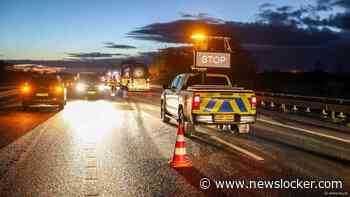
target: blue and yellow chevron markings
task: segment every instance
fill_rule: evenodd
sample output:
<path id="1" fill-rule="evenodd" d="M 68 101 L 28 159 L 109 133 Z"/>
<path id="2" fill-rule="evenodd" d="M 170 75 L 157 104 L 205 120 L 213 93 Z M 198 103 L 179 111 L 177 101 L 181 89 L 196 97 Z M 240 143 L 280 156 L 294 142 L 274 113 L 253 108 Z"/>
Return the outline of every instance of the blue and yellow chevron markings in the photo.
<path id="1" fill-rule="evenodd" d="M 241 112 L 247 112 L 247 110 L 241 98 L 236 98 L 235 100 Z"/>
<path id="2" fill-rule="evenodd" d="M 219 112 L 234 112 L 232 106 L 231 108 L 230 100 L 224 100 L 220 108 L 219 107 Z"/>
<path id="3" fill-rule="evenodd" d="M 211 112 L 212 110 L 215 106 L 217 102 L 217 100 L 216 99 L 212 99 L 211 101 L 210 99 L 204 110 L 206 112 Z"/>
<path id="4" fill-rule="evenodd" d="M 236 113 L 243 112 L 248 112 L 248 110 L 246 106 L 247 102 L 246 104 L 242 99 L 243 98 L 234 98 L 230 99 L 211 99 L 205 100 L 203 106 L 202 104 L 202 108 L 203 112 L 209 112 L 213 113 L 217 112 L 224 113 L 229 113 L 238 112 Z"/>

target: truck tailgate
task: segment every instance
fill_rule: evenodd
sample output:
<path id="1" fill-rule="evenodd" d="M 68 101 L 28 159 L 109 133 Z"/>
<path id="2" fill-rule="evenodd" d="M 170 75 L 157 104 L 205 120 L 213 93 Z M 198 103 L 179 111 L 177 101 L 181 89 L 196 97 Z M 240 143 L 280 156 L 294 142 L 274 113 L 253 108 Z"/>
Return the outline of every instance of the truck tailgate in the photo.
<path id="1" fill-rule="evenodd" d="M 199 109 L 192 110 L 192 113 L 197 114 L 216 114 L 214 115 L 223 114 L 243 114 L 241 115 L 248 114 L 255 114 L 256 110 L 252 108 L 250 101 L 249 102 L 250 97 L 254 97 L 256 95 L 252 91 L 236 90 L 227 90 L 218 92 L 218 90 L 214 91 L 204 91 L 194 92 L 194 96 L 199 94 L 200 98 L 200 105 Z"/>

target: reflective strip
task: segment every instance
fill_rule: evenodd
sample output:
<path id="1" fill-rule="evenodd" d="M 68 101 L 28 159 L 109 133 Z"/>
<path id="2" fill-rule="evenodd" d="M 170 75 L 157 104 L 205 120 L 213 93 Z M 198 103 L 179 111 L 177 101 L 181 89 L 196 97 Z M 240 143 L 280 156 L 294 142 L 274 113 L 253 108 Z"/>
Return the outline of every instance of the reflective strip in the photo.
<path id="1" fill-rule="evenodd" d="M 213 112 L 218 112 L 223 102 L 223 100 L 217 100 L 217 102 L 215 106 L 212 111 Z"/>
<path id="2" fill-rule="evenodd" d="M 175 155 L 186 155 L 186 148 L 176 148 L 175 151 Z"/>
<path id="3" fill-rule="evenodd" d="M 252 109 L 251 108 L 251 104 L 248 98 L 250 97 L 243 97 L 242 100 L 244 104 L 246 107 L 247 111 L 251 111 Z"/>
<path id="4" fill-rule="evenodd" d="M 247 110 L 241 98 L 236 98 L 235 100 L 237 104 L 237 105 L 239 108 L 241 112 L 247 112 Z"/>
<path id="5" fill-rule="evenodd" d="M 184 142 L 185 140 L 183 135 L 177 135 L 176 141 L 179 142 Z"/>
<path id="6" fill-rule="evenodd" d="M 235 101 L 235 98 L 233 98 L 233 101 L 232 99 L 230 103 L 232 108 L 233 108 L 234 112 L 240 112 L 240 108 L 239 107 Z"/>
<path id="7" fill-rule="evenodd" d="M 219 112 L 233 112 L 233 110 L 230 103 L 230 100 L 224 100 L 222 105 L 221 106 L 219 110 Z"/>
<path id="8" fill-rule="evenodd" d="M 227 99 L 214 98 L 212 99 L 203 99 L 201 102 L 201 111 L 205 112 L 214 113 L 218 112 L 227 113 L 231 113 L 235 112 L 237 113 L 244 112 L 248 112 L 249 109 L 250 111 L 250 104 L 247 98 L 235 97 L 237 98 Z"/>
<path id="9" fill-rule="evenodd" d="M 209 100 L 209 101 L 204 110 L 206 112 L 211 112 L 215 105 L 216 105 L 216 101 L 214 98 L 213 100 Z"/>

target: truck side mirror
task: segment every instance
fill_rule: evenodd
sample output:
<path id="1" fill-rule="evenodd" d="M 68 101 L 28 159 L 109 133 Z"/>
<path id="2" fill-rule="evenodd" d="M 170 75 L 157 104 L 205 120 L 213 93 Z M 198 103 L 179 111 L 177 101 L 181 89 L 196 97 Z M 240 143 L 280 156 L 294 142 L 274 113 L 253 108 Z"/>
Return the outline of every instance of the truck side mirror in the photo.
<path id="1" fill-rule="evenodd" d="M 167 89 L 168 87 L 168 86 L 164 84 L 162 85 L 163 89 Z"/>

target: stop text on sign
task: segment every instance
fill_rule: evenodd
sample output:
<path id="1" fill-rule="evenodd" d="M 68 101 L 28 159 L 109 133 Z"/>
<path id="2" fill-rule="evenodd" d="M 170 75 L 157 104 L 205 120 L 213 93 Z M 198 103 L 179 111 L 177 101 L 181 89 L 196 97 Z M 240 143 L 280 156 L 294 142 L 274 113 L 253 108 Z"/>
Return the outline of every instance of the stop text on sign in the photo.
<path id="1" fill-rule="evenodd" d="M 196 52 L 196 67 L 209 68 L 230 68 L 230 53 L 226 53 L 208 52 Z"/>

